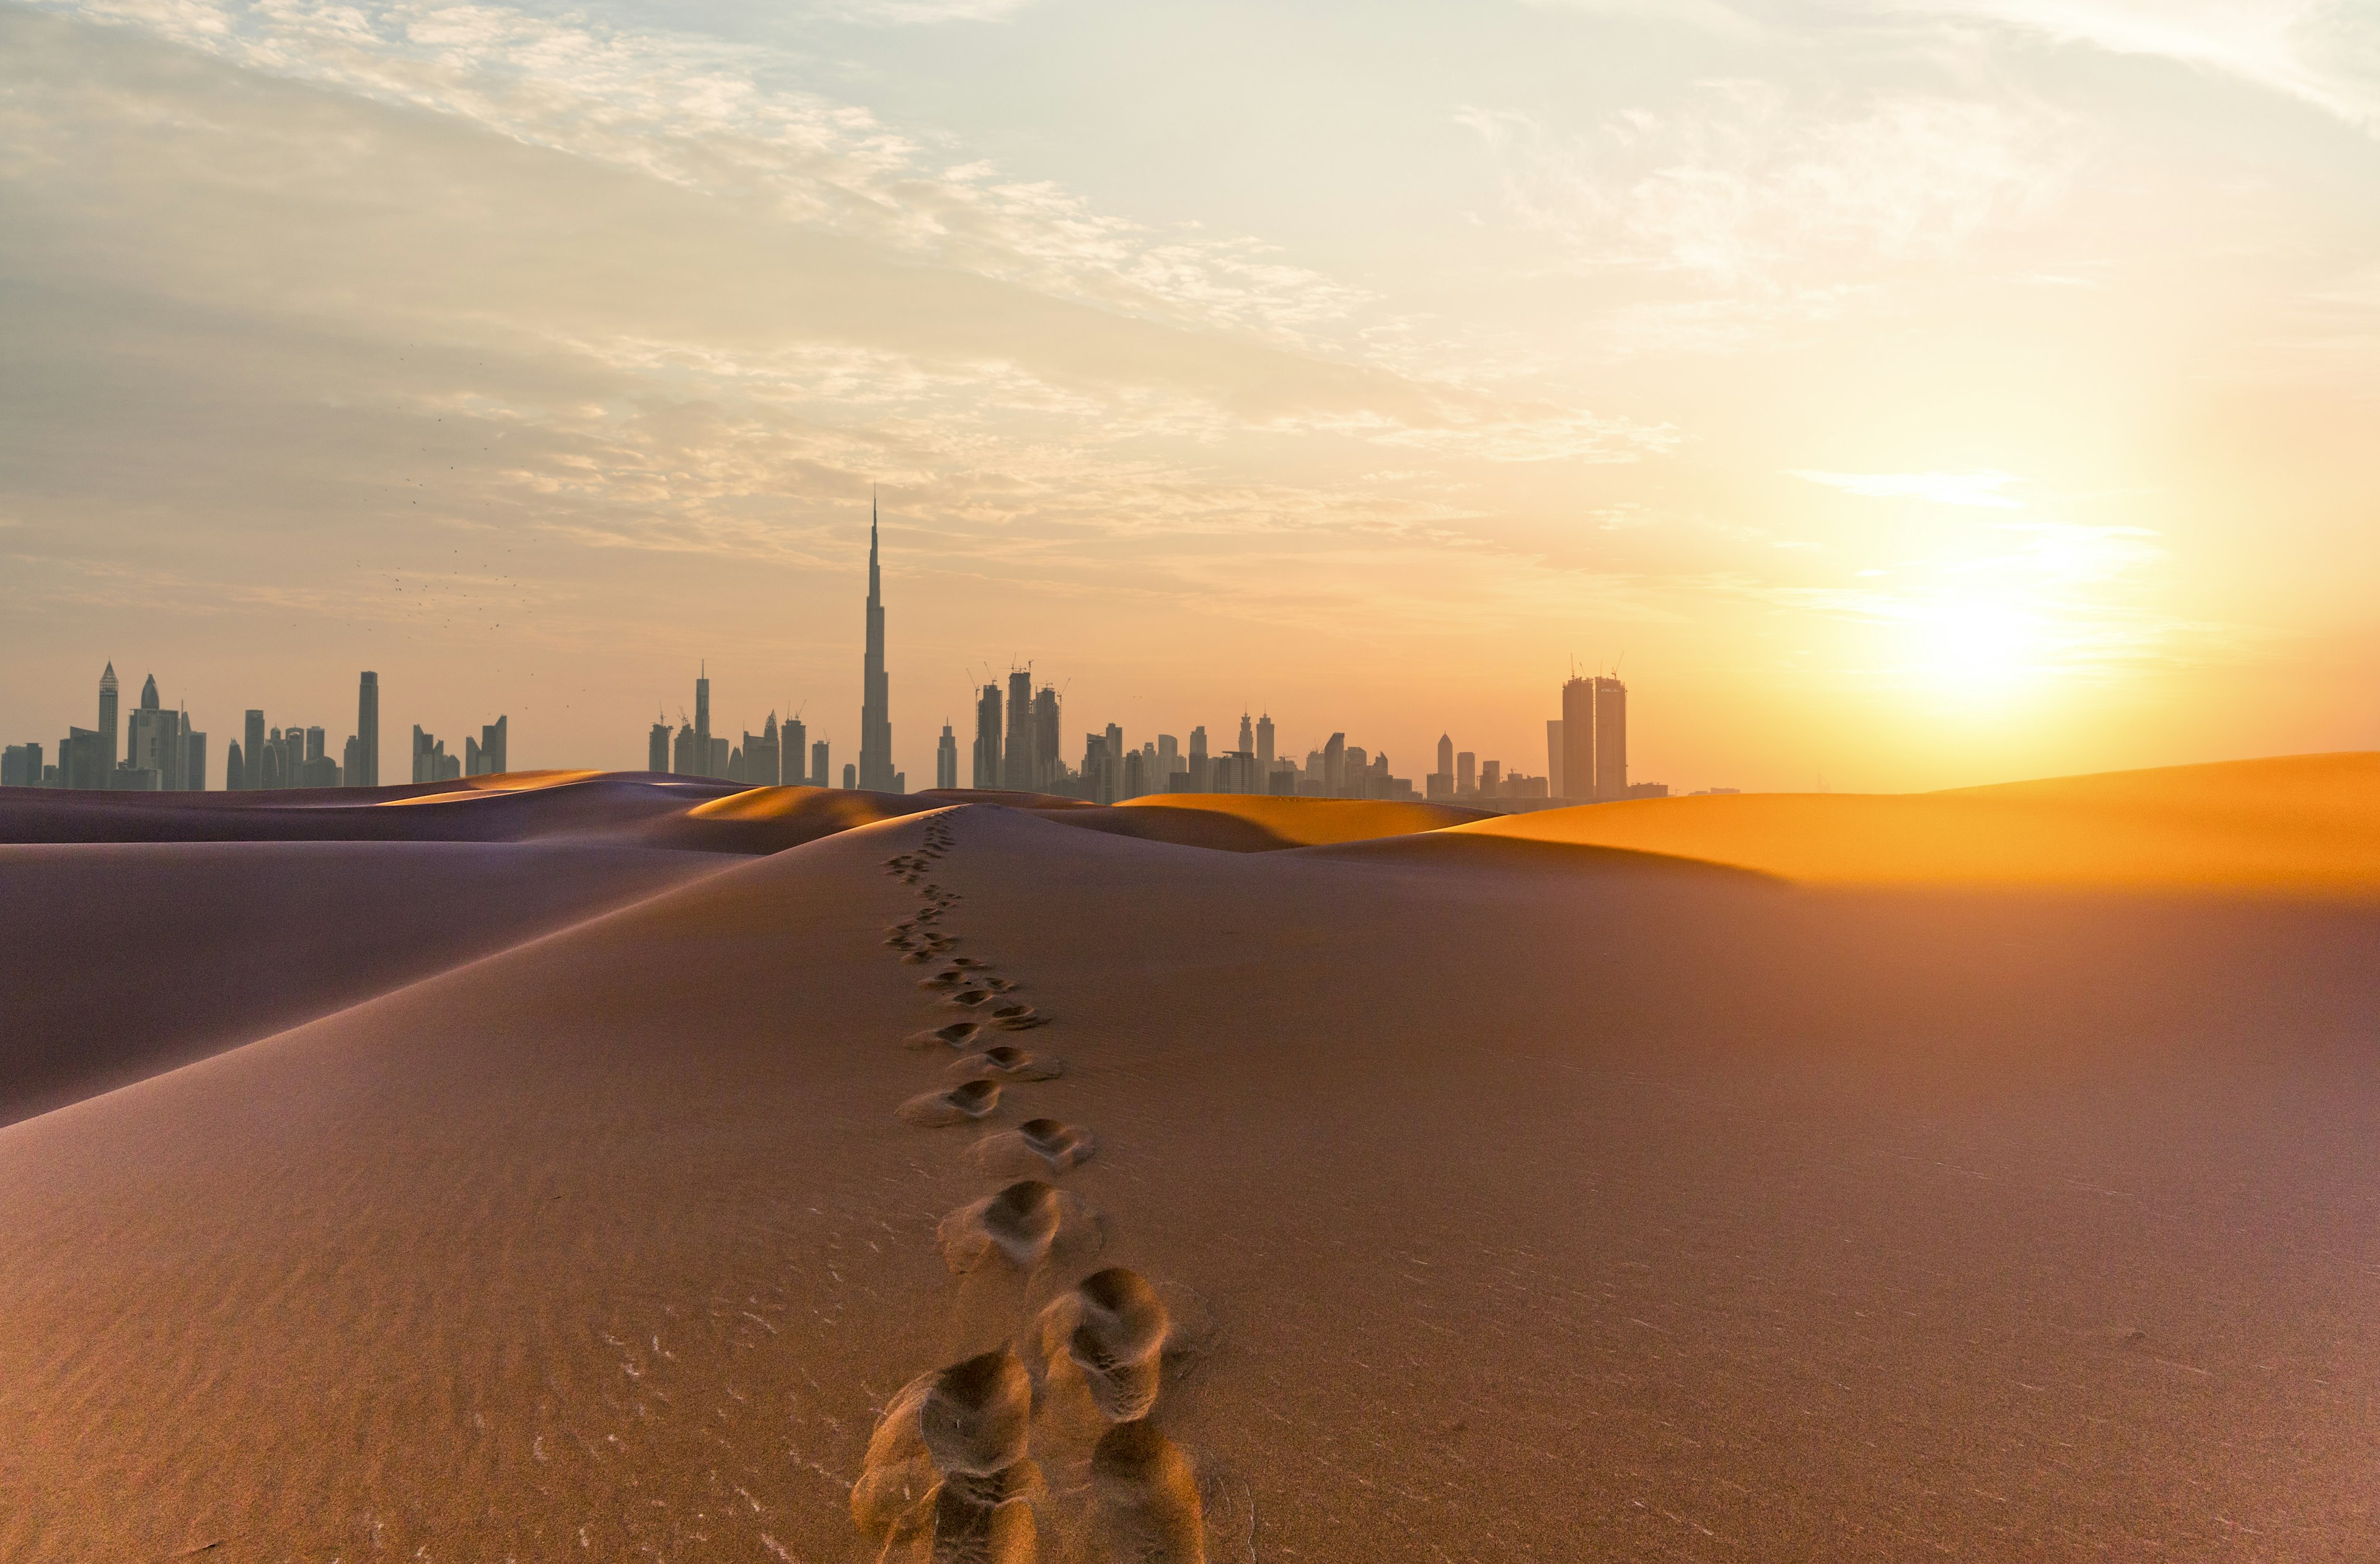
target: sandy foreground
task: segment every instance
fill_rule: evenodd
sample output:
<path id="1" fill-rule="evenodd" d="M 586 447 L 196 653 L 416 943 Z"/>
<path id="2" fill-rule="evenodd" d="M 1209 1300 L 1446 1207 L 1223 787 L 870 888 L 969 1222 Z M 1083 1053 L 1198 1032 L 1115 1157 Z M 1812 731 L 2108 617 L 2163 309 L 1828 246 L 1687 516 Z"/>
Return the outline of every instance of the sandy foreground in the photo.
<path id="1" fill-rule="evenodd" d="M 10 1032 L 1 1056 L 0 1222 L 0 1559 L 787 1559 L 2369 1558 L 2380 1551 L 2380 870 L 2350 867 L 2380 822 L 2370 757 L 2099 780 L 1985 818 L 1955 801 L 1929 830 L 1906 801 L 1681 800 L 1517 818 L 1173 801 L 1108 809 L 564 778 L 474 799 L 292 810 L 299 843 L 224 804 L 185 815 L 151 804 L 109 844 L 104 819 L 0 797 Z M 148 986 L 176 988 L 213 1019 L 181 1031 Z"/>

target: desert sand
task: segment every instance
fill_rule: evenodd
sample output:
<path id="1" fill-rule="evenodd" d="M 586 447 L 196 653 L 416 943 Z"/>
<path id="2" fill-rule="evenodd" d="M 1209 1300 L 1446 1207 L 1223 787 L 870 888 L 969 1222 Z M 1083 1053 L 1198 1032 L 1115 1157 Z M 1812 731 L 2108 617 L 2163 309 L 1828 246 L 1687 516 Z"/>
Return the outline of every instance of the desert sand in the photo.
<path id="1" fill-rule="evenodd" d="M 0 1133 L 0 1558 L 1314 1559 L 2369 1558 L 2378 1545 L 2380 1187 L 2378 758 L 2343 756 L 1884 799 L 1687 798 L 1492 819 L 1320 802 L 1167 798 L 1109 810 L 1015 795 L 867 796 L 580 775 L 398 806 L 330 795 L 182 806 L 0 794 L 0 869 L 16 966 L 46 1034 L 7 1052 L 30 1113 Z M 154 1040 L 168 1008 L 128 997 L 154 969 L 218 1000 L 221 1025 Z M 143 898 L 187 906 L 127 930 L 103 909 Z M 368 911 L 343 924 L 310 876 Z"/>

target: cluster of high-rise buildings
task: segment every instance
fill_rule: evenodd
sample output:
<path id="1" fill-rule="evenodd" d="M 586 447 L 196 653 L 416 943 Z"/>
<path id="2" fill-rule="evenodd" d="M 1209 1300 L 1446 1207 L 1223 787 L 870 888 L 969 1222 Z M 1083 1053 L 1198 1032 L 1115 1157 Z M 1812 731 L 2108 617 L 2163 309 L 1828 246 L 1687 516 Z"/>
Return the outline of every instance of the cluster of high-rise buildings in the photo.
<path id="1" fill-rule="evenodd" d="M 744 731 L 741 744 L 711 732 L 710 696 L 707 669 L 697 678 L 694 713 L 674 728 L 665 718 L 658 718 L 649 732 L 648 771 L 738 782 L 753 785 L 828 785 L 829 748 L 827 742 L 809 743 L 805 723 L 796 716 L 789 716 L 781 726 L 774 711 L 768 716 L 760 732 Z"/>
<path id="2" fill-rule="evenodd" d="M 977 689 L 971 749 L 963 776 L 958 736 L 946 721 L 937 743 L 936 787 L 1038 793 L 1108 804 L 1166 792 L 1398 800 L 1416 797 L 1414 781 L 1390 774 L 1389 758 L 1333 733 L 1301 759 L 1279 750 L 1273 718 L 1242 713 L 1232 748 L 1213 747 L 1204 725 L 1129 745 L 1119 724 L 1085 733 L 1079 767 L 1064 757 L 1061 691 L 1026 667 Z M 1533 777 L 1440 739 L 1419 796 L 1510 808 L 1666 795 L 1666 785 L 1628 782 L 1626 686 L 1614 675 L 1573 676 L 1561 688 L 1560 717 L 1548 721 L 1547 774 Z M 0 780 L 6 785 L 182 791 L 206 787 L 207 735 L 191 728 L 186 711 L 162 709 L 153 675 L 145 682 L 139 707 L 119 725 L 117 680 L 111 662 L 101 679 L 97 728 L 71 728 L 49 764 L 38 742 L 6 747 Z M 833 785 L 828 741 L 811 740 L 799 716 L 769 715 L 759 732 L 743 731 L 740 743 L 712 730 L 707 666 L 697 676 L 693 715 L 655 721 L 649 734 L 649 770 L 759 785 Z M 376 673 L 360 674 L 356 731 L 334 760 L 322 726 L 267 727 L 261 709 L 247 710 L 242 736 L 226 746 L 225 786 L 237 790 L 379 785 L 379 691 Z M 893 768 L 877 518 L 871 510 L 859 758 L 841 770 L 842 787 L 905 793 L 906 776 Z M 437 782 L 508 770 L 508 718 L 500 716 L 454 757 L 442 740 L 416 724 L 411 734 L 411 781 Z"/>
<path id="3" fill-rule="evenodd" d="M 1079 767 L 1067 760 L 1059 687 L 1037 680 L 1029 665 L 977 687 L 967 755 L 951 723 L 944 723 L 937 744 L 935 786 L 1068 795 L 1103 804 L 1164 793 L 1224 793 L 1329 798 L 1411 799 L 1418 796 L 1413 780 L 1392 775 L 1387 754 L 1369 752 L 1337 732 L 1300 759 L 1279 749 L 1273 719 L 1242 712 L 1233 748 L 1214 747 L 1204 726 L 1191 727 L 1187 741 L 1162 733 L 1132 746 L 1117 723 L 1085 733 Z M 1666 785 L 1627 782 L 1627 691 L 1617 676 L 1573 677 L 1561 688 L 1561 717 L 1548 721 L 1548 773 L 1534 777 L 1456 748 L 1444 734 L 1420 796 L 1511 808 L 1664 795 Z M 740 743 L 712 733 L 707 668 L 697 678 L 694 711 L 673 726 L 664 715 L 649 731 L 648 770 L 759 785 L 835 785 L 826 740 L 810 741 L 801 720 L 770 714 L 759 733 L 744 730 Z M 841 768 L 841 787 L 905 793 L 906 777 L 892 767 L 878 525 L 871 509 L 859 759 Z"/>
<path id="4" fill-rule="evenodd" d="M 153 674 L 146 678 L 139 703 L 125 721 L 119 722 L 119 684 L 110 661 L 99 682 L 96 728 L 71 727 L 56 744 L 54 761 L 45 758 L 42 745 L 33 741 L 0 750 L 0 785 L 60 787 L 84 790 L 203 791 L 207 770 L 207 734 L 191 728 L 186 710 L 162 709 Z"/>
<path id="5" fill-rule="evenodd" d="M 70 727 L 50 761 L 39 742 L 10 746 L 0 758 L 0 785 L 126 791 L 205 791 L 208 787 L 208 736 L 191 726 L 185 711 L 162 709 L 153 675 L 146 678 L 139 704 L 119 725 L 117 678 L 110 661 L 100 681 L 96 728 Z M 241 736 L 225 746 L 223 787 L 230 791 L 379 785 L 379 688 L 376 672 L 359 675 L 357 726 L 335 758 L 329 753 L 326 730 L 319 725 L 268 726 L 263 709 L 247 709 Z M 414 727 L 412 781 L 423 783 L 507 770 L 508 718 L 501 717 L 467 744 L 464 757 L 448 757 L 443 742 Z"/>

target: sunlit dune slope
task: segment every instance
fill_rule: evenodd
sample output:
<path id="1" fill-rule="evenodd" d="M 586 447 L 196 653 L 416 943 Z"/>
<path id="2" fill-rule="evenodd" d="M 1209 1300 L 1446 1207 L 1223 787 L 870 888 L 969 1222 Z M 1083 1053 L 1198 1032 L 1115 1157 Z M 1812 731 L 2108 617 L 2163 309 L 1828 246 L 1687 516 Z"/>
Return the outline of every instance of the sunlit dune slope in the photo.
<path id="1" fill-rule="evenodd" d="M 411 805 L 446 798 L 536 791 L 594 779 L 607 773 L 585 770 L 549 770 L 477 776 L 438 784 L 419 784 L 427 790 L 402 797 L 378 800 L 389 805 Z"/>
<path id="2" fill-rule="evenodd" d="M 1500 818 L 1455 828 L 1458 833 L 1659 853 L 1730 864 L 1813 883 L 1935 883 L 2134 887 L 2360 895 L 2380 891 L 2380 755 L 2340 753 L 2100 774 L 1911 795 L 1742 794 L 1633 801 Z"/>
<path id="3" fill-rule="evenodd" d="M 700 803 L 682 812 L 658 817 L 640 829 L 639 839 L 650 844 L 717 852 L 770 854 L 857 827 L 944 806 L 931 797 L 803 786 L 750 788 Z"/>
<path id="4" fill-rule="evenodd" d="M 1342 843 L 1435 830 L 1495 818 L 1487 811 L 1434 804 L 1228 794 L 1166 794 L 1128 800 L 1117 808 L 1184 817 L 1214 816 L 1244 822 L 1262 832 L 1267 841 L 1232 832 L 1232 841 L 1196 842 L 1197 829 L 1184 818 L 1177 835 L 1165 830 L 1131 830 L 1125 833 L 1246 850 Z"/>

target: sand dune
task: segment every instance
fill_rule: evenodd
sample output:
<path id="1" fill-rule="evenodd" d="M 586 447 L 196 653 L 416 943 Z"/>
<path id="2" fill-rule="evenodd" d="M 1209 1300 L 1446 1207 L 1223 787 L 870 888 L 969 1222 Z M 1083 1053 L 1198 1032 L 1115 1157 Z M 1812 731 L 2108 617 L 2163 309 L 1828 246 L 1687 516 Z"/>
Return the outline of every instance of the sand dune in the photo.
<path id="1" fill-rule="evenodd" d="M 1746 794 L 1644 800 L 1500 818 L 1460 827 L 1459 831 L 1529 841 L 1627 849 L 1718 861 L 1813 883 L 2046 884 L 2362 895 L 2380 890 L 2380 755 L 2352 754 L 2290 758 L 2088 776 L 1914 795 Z"/>
<path id="2" fill-rule="evenodd" d="M 1261 831 L 1267 847 L 1293 847 L 1350 843 L 1427 831 L 1500 818 L 1487 811 L 1452 806 L 1402 802 L 1311 799 L 1251 795 L 1166 794 L 1128 800 L 1119 807 L 1163 817 L 1239 822 Z"/>
<path id="3" fill-rule="evenodd" d="M 239 842 L 0 847 L 0 989 L 8 996 L 7 1024 L 0 1033 L 0 1123 L 14 1121 L 270 1034 L 699 876 L 730 862 L 706 855 L 600 844 L 503 845 L 437 843 Z"/>
<path id="4" fill-rule="evenodd" d="M 1461 830 L 1291 851 L 1217 852 L 1061 825 L 1048 812 L 972 803 L 854 826 L 703 879 L 248 1046 L 0 1130 L 0 1558 L 606 1558 L 1484 1560 L 2369 1556 L 2380 1204 L 2367 1171 L 2380 1121 L 2373 1044 L 2380 911 L 2312 880 L 2159 888 L 1949 882 L 1808 887 L 1635 853 L 1585 853 Z M 1014 983 L 1041 1029 L 1008 1034 L 942 1007 L 938 973 Z M 920 1125 L 903 1110 L 974 1081 L 979 1115 Z M 993 1080 L 1005 1047 L 1064 1061 L 1053 1078 Z"/>

